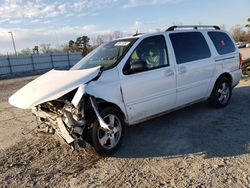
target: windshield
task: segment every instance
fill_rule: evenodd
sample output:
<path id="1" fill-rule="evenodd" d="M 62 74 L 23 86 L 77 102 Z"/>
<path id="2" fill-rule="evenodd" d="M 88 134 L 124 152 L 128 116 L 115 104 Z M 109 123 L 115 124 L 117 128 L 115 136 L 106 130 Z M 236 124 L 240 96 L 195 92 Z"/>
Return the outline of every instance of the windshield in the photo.
<path id="1" fill-rule="evenodd" d="M 125 54 L 135 41 L 137 39 L 133 38 L 128 38 L 130 39 L 123 39 L 110 42 L 106 44 L 104 44 L 100 46 L 93 51 L 82 59 L 75 65 L 71 68 L 71 70 L 75 70 L 93 68 L 91 67 L 101 66 L 105 69 L 109 68 L 115 65 Z"/>

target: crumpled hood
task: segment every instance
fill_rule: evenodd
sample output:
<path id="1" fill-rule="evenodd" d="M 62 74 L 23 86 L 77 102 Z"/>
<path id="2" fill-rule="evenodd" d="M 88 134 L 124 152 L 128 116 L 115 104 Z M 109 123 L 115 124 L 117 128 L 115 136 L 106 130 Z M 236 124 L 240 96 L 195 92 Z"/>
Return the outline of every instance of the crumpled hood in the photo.
<path id="1" fill-rule="evenodd" d="M 24 109 L 28 109 L 33 107 L 39 104 L 49 101 L 54 100 L 64 95 L 83 84 L 84 84 L 94 78 L 99 74 L 100 70 L 100 66 L 92 68 L 81 70 L 52 70 L 39 77 L 26 85 L 19 90 L 15 93 L 9 98 L 9 103 L 14 106 L 20 108 Z"/>

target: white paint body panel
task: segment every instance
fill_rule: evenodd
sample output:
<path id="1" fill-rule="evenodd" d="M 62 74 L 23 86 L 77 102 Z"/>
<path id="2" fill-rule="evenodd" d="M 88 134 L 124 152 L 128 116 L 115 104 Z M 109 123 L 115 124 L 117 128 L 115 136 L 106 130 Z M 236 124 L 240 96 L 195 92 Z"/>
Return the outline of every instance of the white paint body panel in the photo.
<path id="1" fill-rule="evenodd" d="M 174 72 L 172 67 L 165 67 L 161 68 L 136 74 L 129 75 L 121 79 L 121 83 L 125 105 L 128 113 L 129 121 L 131 123 L 138 121 L 138 120 L 146 118 L 155 114 L 161 113 L 172 108 L 176 106 L 176 83 L 175 74 L 167 77 L 166 74 L 169 70 L 170 71 Z"/>
<path id="2" fill-rule="evenodd" d="M 207 96 L 209 85 L 210 83 L 216 67 L 213 61 L 212 54 L 212 49 L 210 49 L 211 55 L 211 57 L 199 60 L 187 62 L 182 64 L 178 64 L 176 63 L 176 59 L 174 54 L 174 50 L 171 42 L 169 38 L 169 34 L 174 33 L 176 33 L 176 31 L 172 32 L 167 33 L 169 48 L 172 50 L 170 50 L 173 54 L 172 63 L 175 64 L 175 69 L 177 76 L 177 100 L 176 107 L 182 106 L 189 103 L 202 99 Z M 205 38 L 209 46 L 213 45 L 211 41 L 209 41 L 208 37 L 205 32 L 201 32 Z M 188 33 L 191 30 L 187 30 Z M 178 31 L 181 32 L 186 32 L 184 31 Z"/>
<path id="3" fill-rule="evenodd" d="M 78 88 L 76 93 L 71 102 L 75 107 L 77 107 L 79 103 L 82 98 L 83 94 L 84 96 L 86 84 L 82 84 L 84 85 L 80 85 L 79 88 Z"/>
<path id="4" fill-rule="evenodd" d="M 94 96 L 97 98 L 99 98 L 111 103 L 116 104 L 121 110 L 124 114 L 127 121 L 127 113 L 126 109 L 124 105 L 120 84 L 120 80 L 117 68 L 113 68 L 103 72 L 98 80 L 91 82 L 86 86 L 86 93 Z"/>
<path id="5" fill-rule="evenodd" d="M 207 94 L 207 97 L 209 97 L 213 89 L 215 83 L 219 76 L 224 73 L 228 73 L 231 75 L 232 81 L 232 87 L 234 87 L 240 82 L 241 76 L 241 70 L 239 67 L 239 50 L 235 43 L 235 47 L 236 51 L 235 52 L 223 55 L 218 54 L 218 53 L 210 38 L 207 39 L 209 46 L 211 50 L 213 59 L 212 60 L 215 65 L 215 70 L 211 80 L 209 86 Z M 223 31 L 216 31 L 219 32 L 227 33 L 233 42 L 234 40 L 231 35 L 227 32 Z"/>
<path id="6" fill-rule="evenodd" d="M 201 60 L 187 63 L 179 65 L 177 65 L 177 106 L 180 106 L 194 101 L 203 98 L 207 95 L 207 92 L 209 85 L 211 79 L 215 68 L 215 64 L 208 58 L 208 59 Z M 186 71 L 187 72 L 183 73 L 180 72 L 183 67 Z"/>
<path id="7" fill-rule="evenodd" d="M 9 99 L 9 103 L 14 106 L 24 109 L 28 109 L 45 102 L 56 99 L 79 87 L 80 85 L 84 84 L 92 79 L 97 76 L 100 70 L 100 67 L 96 67 L 91 69 L 79 70 L 71 70 L 67 71 L 57 70 L 52 70 L 48 72 L 29 83 L 12 95 Z"/>
<path id="8" fill-rule="evenodd" d="M 176 103 L 176 81 L 175 66 L 170 59 L 172 59 L 172 54 L 167 47 L 169 62 L 169 66 L 151 70 L 139 73 L 127 75 L 123 75 L 123 68 L 131 54 L 140 43 L 145 37 L 141 36 L 136 42 L 132 48 L 128 52 L 121 62 L 119 63 L 118 67 L 122 91 L 125 107 L 127 112 L 128 120 L 128 124 L 135 124 L 153 115 L 158 114 L 175 107 Z M 151 34 L 146 37 L 159 35 L 157 34 Z M 165 32 L 160 34 L 165 36 Z"/>

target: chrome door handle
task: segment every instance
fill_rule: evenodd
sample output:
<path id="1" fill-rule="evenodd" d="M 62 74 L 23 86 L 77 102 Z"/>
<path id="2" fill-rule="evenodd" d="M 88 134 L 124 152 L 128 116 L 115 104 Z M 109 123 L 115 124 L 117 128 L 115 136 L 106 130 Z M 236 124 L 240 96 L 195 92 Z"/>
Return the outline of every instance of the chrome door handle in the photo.
<path id="1" fill-rule="evenodd" d="M 172 70 L 168 70 L 165 72 L 165 76 L 168 77 L 169 77 L 174 75 L 174 71 Z"/>
<path id="2" fill-rule="evenodd" d="M 182 66 L 181 65 L 178 69 L 178 73 L 181 74 L 183 74 L 187 72 L 186 67 Z"/>

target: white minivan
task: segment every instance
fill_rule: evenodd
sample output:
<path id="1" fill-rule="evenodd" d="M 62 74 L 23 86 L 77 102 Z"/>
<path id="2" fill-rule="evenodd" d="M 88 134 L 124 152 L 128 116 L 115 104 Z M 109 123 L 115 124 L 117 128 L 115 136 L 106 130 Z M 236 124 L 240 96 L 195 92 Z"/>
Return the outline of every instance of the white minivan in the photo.
<path id="1" fill-rule="evenodd" d="M 59 135 L 74 148 L 78 148 L 87 136 L 90 142 L 97 153 L 104 156 L 113 155 L 121 146 L 125 125 L 133 125 L 168 112 L 200 101 L 207 100 L 216 108 L 225 107 L 229 102 L 233 88 L 239 83 L 241 76 L 241 56 L 233 39 L 228 33 L 215 26 L 173 26 L 163 32 L 148 34 L 137 34 L 131 37 L 122 38 L 102 45 L 86 56 L 69 70 L 52 70 L 34 80 L 19 90 L 9 98 L 9 103 L 17 107 L 25 109 L 31 109 L 36 116 L 39 123 L 38 128 L 46 132 Z"/>

